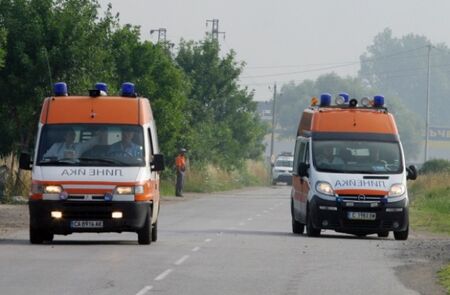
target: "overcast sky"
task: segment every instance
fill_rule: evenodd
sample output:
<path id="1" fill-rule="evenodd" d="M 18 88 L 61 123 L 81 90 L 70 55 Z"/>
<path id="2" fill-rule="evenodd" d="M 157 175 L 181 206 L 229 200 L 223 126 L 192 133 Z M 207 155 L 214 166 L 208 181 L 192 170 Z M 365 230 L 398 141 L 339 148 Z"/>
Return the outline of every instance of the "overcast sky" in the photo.
<path id="1" fill-rule="evenodd" d="M 234 49 L 237 53 L 238 60 L 246 62 L 247 67 L 241 78 L 241 83 L 255 90 L 255 100 L 268 100 L 271 96 L 271 91 L 267 87 L 277 81 L 279 86 L 288 81 L 300 82 L 305 79 L 314 78 L 321 74 L 332 71 L 342 75 L 355 75 L 359 68 L 358 64 L 319 71 L 314 71 L 285 75 L 290 72 L 299 72 L 320 68 L 327 68 L 345 63 L 358 61 L 360 56 L 372 42 L 375 35 L 389 27 L 397 37 L 410 33 L 425 35 L 434 43 L 443 43 L 450 44 L 450 0 L 369 0 L 211 0 L 99 0 L 104 8 L 108 2 L 112 4 L 114 12 L 119 12 L 122 24 L 129 23 L 141 26 L 142 39 L 157 41 L 157 34 L 150 36 L 150 29 L 167 28 L 167 39 L 178 44 L 179 38 L 198 40 L 203 39 L 205 32 L 210 30 L 212 26 L 206 27 L 206 19 L 219 19 L 219 30 L 226 32 L 226 39 L 219 38 L 223 51 Z"/>

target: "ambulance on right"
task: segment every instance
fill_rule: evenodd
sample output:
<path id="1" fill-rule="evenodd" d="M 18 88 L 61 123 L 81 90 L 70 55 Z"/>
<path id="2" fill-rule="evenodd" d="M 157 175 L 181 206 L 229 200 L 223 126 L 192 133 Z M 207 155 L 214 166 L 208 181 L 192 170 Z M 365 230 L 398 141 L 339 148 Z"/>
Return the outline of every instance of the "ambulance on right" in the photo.
<path id="1" fill-rule="evenodd" d="M 350 99 L 348 93 L 341 93 L 336 97 L 335 106 L 331 104 L 332 96 L 327 93 L 320 95 L 320 101 L 313 97 L 311 106 L 304 110 L 299 123 L 295 147 L 291 196 L 292 231 L 296 234 L 302 234 L 305 229 L 308 236 L 319 236 L 324 229 L 363 236 L 376 233 L 379 237 L 388 237 L 391 230 L 396 240 L 407 240 L 409 229 L 407 179 L 415 180 L 417 176 L 416 168 L 412 165 L 406 168 L 404 155 L 396 124 L 393 116 L 384 105 L 384 96 L 376 96 L 372 99 L 365 97 L 360 100 Z"/>

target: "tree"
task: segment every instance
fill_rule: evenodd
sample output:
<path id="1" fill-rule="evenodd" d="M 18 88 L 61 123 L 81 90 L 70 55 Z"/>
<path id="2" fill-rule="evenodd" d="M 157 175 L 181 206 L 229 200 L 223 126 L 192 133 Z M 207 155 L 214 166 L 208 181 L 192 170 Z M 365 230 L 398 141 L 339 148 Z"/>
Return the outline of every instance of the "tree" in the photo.
<path id="1" fill-rule="evenodd" d="M 118 86 L 125 81 L 131 81 L 135 83 L 139 94 L 149 98 L 151 102 L 158 129 L 158 133 L 161 149 L 167 155 L 169 159 L 173 159 L 177 153 L 178 145 L 182 141 L 185 136 L 185 127 L 187 124 L 187 115 L 185 110 L 189 85 L 182 70 L 176 66 L 167 51 L 163 46 L 153 44 L 149 42 L 141 42 L 140 39 L 139 27 L 135 27 L 127 25 L 122 28 L 117 29 L 112 35 L 111 42 L 111 52 L 116 68 L 114 85 Z"/>
<path id="2" fill-rule="evenodd" d="M 108 79 L 112 74 L 113 65 L 109 60 L 107 53 L 103 45 L 108 36 L 111 25 L 115 20 L 108 12 L 103 19 L 97 16 L 98 3 L 93 0 L 0 0 L 0 19 L 2 24 L 7 32 L 5 65 L 0 71 L 0 92 L 4 94 L 1 98 L 0 114 L 2 118 L 11 118 L 0 122 L 0 127 L 2 138 L 0 145 L 0 155 L 15 153 L 20 149 L 29 147 L 32 142 L 42 100 L 46 96 L 51 94 L 51 81 L 67 81 L 70 93 L 83 93 L 92 86 L 92 81 Z"/>
<path id="3" fill-rule="evenodd" d="M 447 95 L 450 90 L 450 72 L 448 68 L 450 64 L 450 49 L 444 44 L 433 44 L 424 36 L 409 34 L 398 38 L 394 37 L 391 30 L 387 28 L 375 37 L 373 43 L 367 47 L 367 52 L 360 57 L 361 63 L 361 68 L 359 75 L 367 84 L 385 93 L 390 93 L 400 99 L 405 107 L 411 110 L 423 120 L 425 119 L 426 101 L 427 92 L 428 46 L 433 45 L 431 52 L 431 81 L 430 121 L 431 125 L 450 126 L 446 108 L 441 106 L 447 106 Z"/>
<path id="4" fill-rule="evenodd" d="M 252 100 L 253 96 L 246 88 L 242 89 L 238 84 L 238 79 L 244 65 L 237 62 L 234 51 L 230 51 L 224 57 L 220 57 L 220 48 L 218 42 L 212 39 L 206 39 L 201 42 L 181 42 L 179 51 L 175 59 L 177 63 L 185 72 L 192 87 L 188 99 L 189 127 L 185 143 L 189 146 L 191 159 L 199 163 L 211 162 L 227 168 L 239 167 L 244 159 L 259 157 L 263 151 L 262 140 L 264 133 L 264 128 L 256 114 L 256 103 Z"/>
<path id="5" fill-rule="evenodd" d="M 0 25 L 0 70 L 4 65 L 4 60 L 6 52 L 5 47 L 6 49 L 6 30 L 2 27 Z"/>

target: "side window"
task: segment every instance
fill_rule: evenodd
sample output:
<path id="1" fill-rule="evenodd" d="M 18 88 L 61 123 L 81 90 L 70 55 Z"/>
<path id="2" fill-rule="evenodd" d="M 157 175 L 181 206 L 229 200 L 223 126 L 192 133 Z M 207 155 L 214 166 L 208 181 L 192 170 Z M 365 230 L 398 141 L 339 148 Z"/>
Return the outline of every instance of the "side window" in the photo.
<path id="1" fill-rule="evenodd" d="M 305 142 L 302 142 L 302 141 L 299 137 L 296 141 L 295 149 L 294 153 L 294 157 L 293 168 L 294 174 L 296 174 L 298 169 L 299 163 L 303 161 L 304 158 Z"/>
<path id="2" fill-rule="evenodd" d="M 305 143 L 304 158 L 303 156 L 304 161 L 306 164 L 310 164 L 309 159 L 309 142 L 307 142 Z"/>
<path id="3" fill-rule="evenodd" d="M 149 145 L 149 153 L 151 156 L 152 158 L 154 154 L 153 147 L 152 133 L 150 128 L 148 128 Z"/>

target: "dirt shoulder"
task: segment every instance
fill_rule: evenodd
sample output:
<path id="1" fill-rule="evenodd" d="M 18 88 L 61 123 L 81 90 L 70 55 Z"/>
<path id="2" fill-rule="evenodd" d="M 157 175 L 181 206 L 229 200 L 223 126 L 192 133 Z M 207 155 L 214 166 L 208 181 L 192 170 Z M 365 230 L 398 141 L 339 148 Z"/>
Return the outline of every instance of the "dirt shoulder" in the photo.
<path id="1" fill-rule="evenodd" d="M 407 241 L 398 241 L 398 246 L 393 249 L 393 254 L 396 258 L 400 258 L 405 264 L 396 268 L 396 274 L 405 286 L 422 294 L 446 294 L 445 290 L 437 283 L 438 279 L 436 274 L 439 269 L 446 264 L 450 263 L 450 237 L 421 232 L 413 232 Z M 13 233 L 20 230 L 26 230 L 29 225 L 28 207 L 26 204 L 16 205 L 4 205 L 0 204 L 0 239 L 5 239 Z M 179 202 L 183 202 L 202 197 L 202 194 L 187 194 L 183 197 L 165 197 L 161 200 L 163 205 L 175 204 Z"/>

